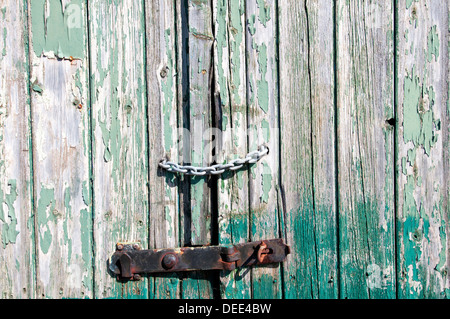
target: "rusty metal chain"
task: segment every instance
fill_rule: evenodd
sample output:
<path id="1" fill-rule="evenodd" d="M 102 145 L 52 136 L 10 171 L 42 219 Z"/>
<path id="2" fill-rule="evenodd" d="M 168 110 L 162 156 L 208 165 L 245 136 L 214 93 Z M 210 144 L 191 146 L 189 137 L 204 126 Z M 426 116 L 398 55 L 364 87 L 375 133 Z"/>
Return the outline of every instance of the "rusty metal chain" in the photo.
<path id="1" fill-rule="evenodd" d="M 248 153 L 245 158 L 241 159 L 237 159 L 233 160 L 226 164 L 218 164 L 207 167 L 188 166 L 184 166 L 167 160 L 163 160 L 159 163 L 159 167 L 173 173 L 183 174 L 189 176 L 221 175 L 227 171 L 236 171 L 242 168 L 244 165 L 257 163 L 260 159 L 268 154 L 269 150 L 267 146 L 263 145 L 255 151 Z"/>

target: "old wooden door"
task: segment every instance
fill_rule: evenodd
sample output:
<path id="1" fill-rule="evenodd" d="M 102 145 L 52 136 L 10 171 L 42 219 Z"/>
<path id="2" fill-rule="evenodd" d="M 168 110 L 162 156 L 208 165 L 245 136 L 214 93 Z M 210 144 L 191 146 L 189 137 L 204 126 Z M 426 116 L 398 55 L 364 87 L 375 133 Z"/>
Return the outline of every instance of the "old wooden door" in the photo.
<path id="1" fill-rule="evenodd" d="M 130 0 L 108 1 L 66 0 L 0 0 L 0 290 L 2 298 L 449 298 L 450 294 L 449 267 L 449 47 L 449 2 L 445 0 L 354 1 L 284 0 Z M 221 245 L 282 237 L 292 248 L 285 264 L 224 273 L 212 271 L 146 276 L 140 282 L 120 283 L 108 271 L 107 262 L 119 241 L 140 241 L 142 248 L 165 248 L 214 244 Z M 162 159 L 199 166 L 228 162 L 258 148 L 265 144 L 271 152 L 258 163 L 218 177 L 191 177 L 166 172 L 157 166 Z"/>

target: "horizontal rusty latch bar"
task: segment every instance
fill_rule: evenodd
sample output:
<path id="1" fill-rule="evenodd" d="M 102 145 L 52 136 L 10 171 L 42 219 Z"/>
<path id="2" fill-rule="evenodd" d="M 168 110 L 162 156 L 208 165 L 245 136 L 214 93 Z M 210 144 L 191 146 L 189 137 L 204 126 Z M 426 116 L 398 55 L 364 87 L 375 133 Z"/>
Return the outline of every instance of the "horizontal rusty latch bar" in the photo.
<path id="1" fill-rule="evenodd" d="M 116 251 L 109 260 L 109 269 L 117 276 L 119 280 L 140 280 L 141 274 L 150 273 L 156 273 L 179 272 L 201 270 L 233 270 L 238 268 L 277 263 L 283 262 L 290 251 L 289 246 L 285 245 L 282 239 L 276 239 L 225 246 L 188 247 L 173 249 L 141 250 L 138 244 L 128 243 L 118 243 L 116 247 Z"/>

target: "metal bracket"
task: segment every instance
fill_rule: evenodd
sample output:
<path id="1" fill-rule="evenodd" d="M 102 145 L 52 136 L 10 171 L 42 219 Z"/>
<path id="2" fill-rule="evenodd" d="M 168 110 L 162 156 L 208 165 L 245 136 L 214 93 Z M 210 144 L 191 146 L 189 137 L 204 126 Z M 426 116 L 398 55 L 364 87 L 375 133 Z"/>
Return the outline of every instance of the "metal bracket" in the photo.
<path id="1" fill-rule="evenodd" d="M 119 280 L 141 280 L 141 274 L 148 273 L 157 273 L 180 272 L 202 270 L 233 270 L 238 268 L 277 263 L 283 262 L 290 251 L 290 247 L 284 244 L 283 239 L 276 239 L 225 246 L 188 247 L 173 249 L 141 250 L 138 243 L 118 243 L 116 246 L 116 251 L 109 260 L 109 269 L 117 276 Z"/>

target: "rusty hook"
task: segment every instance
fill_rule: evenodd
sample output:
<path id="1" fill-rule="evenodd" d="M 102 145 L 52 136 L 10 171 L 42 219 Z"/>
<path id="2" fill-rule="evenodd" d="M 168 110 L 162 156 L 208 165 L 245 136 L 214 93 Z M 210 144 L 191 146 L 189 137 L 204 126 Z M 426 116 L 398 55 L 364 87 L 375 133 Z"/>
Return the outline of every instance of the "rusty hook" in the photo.
<path id="1" fill-rule="evenodd" d="M 267 254 L 269 251 L 269 249 L 267 249 L 267 245 L 263 240 L 259 246 L 259 248 L 257 254 L 257 259 L 259 263 L 263 263 L 263 259 L 262 254 Z"/>

